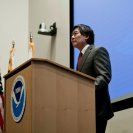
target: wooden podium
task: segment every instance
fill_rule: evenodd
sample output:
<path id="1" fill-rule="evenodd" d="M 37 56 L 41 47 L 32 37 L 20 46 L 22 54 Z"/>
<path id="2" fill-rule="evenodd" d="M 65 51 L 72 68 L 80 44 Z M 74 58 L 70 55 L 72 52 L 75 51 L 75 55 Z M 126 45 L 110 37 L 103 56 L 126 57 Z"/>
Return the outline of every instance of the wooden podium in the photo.
<path id="1" fill-rule="evenodd" d="M 96 133 L 95 124 L 95 92 L 94 81 L 95 79 L 86 75 L 55 63 L 44 59 L 32 58 L 34 59 L 29 60 L 18 67 L 8 74 L 4 76 L 5 80 L 5 94 L 4 127 L 4 133 Z M 24 111 L 20 120 L 16 122 L 13 118 L 11 111 L 12 106 L 11 102 L 12 92 L 14 84 L 15 79 L 20 76 L 24 78 L 26 94 L 25 106 Z M 18 86 L 16 93 L 20 91 Z"/>

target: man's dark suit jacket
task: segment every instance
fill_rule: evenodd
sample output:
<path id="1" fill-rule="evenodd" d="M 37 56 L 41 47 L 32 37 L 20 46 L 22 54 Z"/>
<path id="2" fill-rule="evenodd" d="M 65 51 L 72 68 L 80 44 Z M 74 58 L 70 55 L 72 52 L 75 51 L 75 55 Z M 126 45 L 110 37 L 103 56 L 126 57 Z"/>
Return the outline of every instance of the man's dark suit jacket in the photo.
<path id="1" fill-rule="evenodd" d="M 111 118 L 113 115 L 112 107 L 111 106 L 109 93 L 108 89 L 108 85 L 111 79 L 111 67 L 109 55 L 106 49 L 102 47 L 96 48 L 92 45 L 90 45 L 85 52 L 82 58 L 80 63 L 79 70 L 77 71 L 79 71 L 86 74 L 96 78 L 95 84 L 96 94 L 96 117 L 98 118 L 102 118 L 107 120 Z"/>

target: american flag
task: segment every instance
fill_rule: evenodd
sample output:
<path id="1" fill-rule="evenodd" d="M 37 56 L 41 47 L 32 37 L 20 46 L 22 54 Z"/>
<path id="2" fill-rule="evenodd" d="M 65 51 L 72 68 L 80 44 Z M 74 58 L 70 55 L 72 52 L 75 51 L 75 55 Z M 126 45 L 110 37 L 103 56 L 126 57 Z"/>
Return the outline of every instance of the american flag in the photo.
<path id="1" fill-rule="evenodd" d="M 3 88 L 1 78 L 1 72 L 0 75 L 0 133 L 2 133 L 3 129 L 4 121 L 4 101 Z"/>

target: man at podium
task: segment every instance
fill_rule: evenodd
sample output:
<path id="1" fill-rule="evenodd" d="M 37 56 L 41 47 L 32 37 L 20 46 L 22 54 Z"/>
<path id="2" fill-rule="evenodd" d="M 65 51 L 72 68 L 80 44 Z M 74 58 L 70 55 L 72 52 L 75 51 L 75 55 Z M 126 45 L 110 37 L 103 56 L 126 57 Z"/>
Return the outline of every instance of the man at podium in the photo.
<path id="1" fill-rule="evenodd" d="M 113 117 L 113 113 L 111 105 L 109 93 L 108 89 L 108 85 L 111 79 L 111 67 L 109 55 L 107 50 L 103 47 L 95 47 L 94 44 L 94 33 L 90 26 L 84 25 L 85 24 L 80 24 L 75 26 L 74 25 L 72 32 L 71 40 L 73 47 L 77 48 L 80 52 L 78 59 L 77 68 L 77 70 L 81 72 L 96 78 L 95 82 L 96 96 L 96 133 L 105 133 L 107 122 L 109 119 Z"/>

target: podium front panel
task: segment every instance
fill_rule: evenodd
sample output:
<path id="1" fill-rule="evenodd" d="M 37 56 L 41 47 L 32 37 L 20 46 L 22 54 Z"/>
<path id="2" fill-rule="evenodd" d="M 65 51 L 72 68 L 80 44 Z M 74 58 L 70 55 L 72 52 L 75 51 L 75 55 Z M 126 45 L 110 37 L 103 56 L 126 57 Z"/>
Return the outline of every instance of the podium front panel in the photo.
<path id="1" fill-rule="evenodd" d="M 85 75 L 78 72 L 74 72 L 73 70 L 63 67 L 51 62 L 44 60 L 31 60 L 30 63 L 28 61 L 28 65 L 23 65 L 17 69 L 11 74 L 7 75 L 5 79 L 5 120 L 4 133 L 96 133 L 95 124 L 95 93 L 94 80 L 90 78 Z M 15 122 L 12 116 L 11 111 L 11 98 L 12 88 L 14 81 L 18 76 L 22 76 L 25 82 L 26 96 L 26 100 L 25 109 L 22 117 L 19 122 Z"/>

